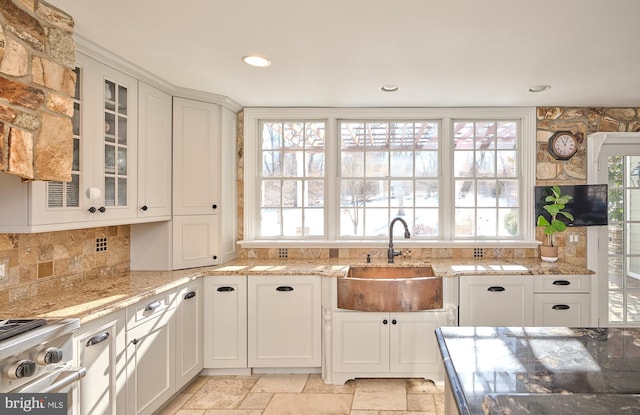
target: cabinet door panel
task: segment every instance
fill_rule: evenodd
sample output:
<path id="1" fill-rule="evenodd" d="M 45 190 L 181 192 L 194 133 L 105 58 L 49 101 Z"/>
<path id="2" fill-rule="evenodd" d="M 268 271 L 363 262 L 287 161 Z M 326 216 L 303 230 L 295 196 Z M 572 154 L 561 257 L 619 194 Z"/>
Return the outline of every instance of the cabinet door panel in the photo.
<path id="1" fill-rule="evenodd" d="M 77 366 L 87 368 L 87 375 L 78 382 L 78 414 L 117 415 L 125 412 L 126 403 L 123 389 L 126 381 L 124 352 L 125 346 L 124 321 L 124 309 L 81 326 L 80 331 L 75 338 L 75 354 L 77 358 Z"/>
<path id="2" fill-rule="evenodd" d="M 176 314 L 176 389 L 180 388 L 191 380 L 200 372 L 203 367 L 203 352 L 202 348 L 203 332 L 202 318 L 204 295 L 203 296 L 202 280 L 200 279 L 189 284 L 178 292 Z"/>
<path id="3" fill-rule="evenodd" d="M 218 248 L 217 244 L 218 238 L 218 221 L 219 219 L 217 215 L 196 215 L 192 216 L 174 216 L 173 221 L 173 268 L 175 269 L 214 265 L 219 263 L 217 252 Z"/>
<path id="4" fill-rule="evenodd" d="M 172 139 L 172 97 L 167 94 L 141 82 L 139 86 L 139 126 L 138 149 L 138 201 L 137 212 L 139 217 L 146 218 L 170 217 L 172 200 L 171 195 L 172 167 L 171 163 Z"/>
<path id="5" fill-rule="evenodd" d="M 250 367 L 319 367 L 321 363 L 321 323 L 320 278 L 311 276 L 297 277 L 257 277 L 249 276 L 248 281 L 249 304 L 248 327 L 248 363 Z"/>
<path id="6" fill-rule="evenodd" d="M 533 322 L 533 308 L 532 304 L 533 284 L 531 276 L 507 276 L 493 277 L 475 276 L 469 277 L 461 276 L 460 281 L 460 326 L 531 326 Z"/>
<path id="7" fill-rule="evenodd" d="M 204 363 L 206 368 L 247 368 L 247 288 L 245 276 L 212 276 L 205 279 L 204 330 Z"/>
<path id="8" fill-rule="evenodd" d="M 534 299 L 534 326 L 557 327 L 588 327 L 590 321 L 589 294 L 535 294 Z"/>
<path id="9" fill-rule="evenodd" d="M 390 372 L 412 373 L 418 376 L 424 376 L 428 373 L 432 380 L 442 380 L 442 378 L 433 379 L 432 373 L 442 373 L 442 367 L 441 358 L 435 336 L 436 328 L 447 325 L 447 312 L 417 312 L 413 313 L 390 313 L 391 324 L 390 329 Z"/>
<path id="10" fill-rule="evenodd" d="M 333 360 L 333 372 L 372 373 L 389 372 L 389 313 L 334 312 L 333 317 L 333 340 L 332 344 Z M 387 324 L 383 324 L 386 319 Z"/>
<path id="11" fill-rule="evenodd" d="M 87 190 L 84 195 L 89 199 L 88 204 L 98 210 L 94 214 L 94 220 L 102 221 L 111 220 L 125 220 L 133 221 L 137 216 L 137 128 L 137 80 L 109 67 L 101 66 L 99 73 L 101 83 L 99 94 L 101 98 L 101 119 L 95 123 L 91 132 L 95 134 L 94 137 L 102 137 L 100 146 L 95 146 L 93 164 L 94 168 L 92 189 L 100 189 L 100 194 Z"/>
<path id="12" fill-rule="evenodd" d="M 128 414 L 151 414 L 172 396 L 175 390 L 174 363 L 175 318 L 157 318 L 127 331 L 127 388 Z"/>
<path id="13" fill-rule="evenodd" d="M 217 157 L 219 152 L 220 116 L 220 109 L 218 105 L 178 98 L 174 98 L 174 142 L 173 203 L 174 215 L 185 215 L 210 214 L 215 213 L 214 204 L 220 203 L 219 196 L 219 161 Z"/>

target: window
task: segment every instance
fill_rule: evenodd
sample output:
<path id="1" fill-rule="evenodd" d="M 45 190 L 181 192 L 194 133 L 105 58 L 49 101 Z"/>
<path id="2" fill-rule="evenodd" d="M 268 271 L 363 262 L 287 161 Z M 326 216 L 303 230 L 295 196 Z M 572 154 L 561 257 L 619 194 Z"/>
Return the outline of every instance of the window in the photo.
<path id="1" fill-rule="evenodd" d="M 518 199 L 520 185 L 517 141 L 519 129 L 516 121 L 488 121 L 454 121 L 453 126 L 454 153 L 453 157 L 454 173 L 455 238 L 518 237 L 519 197 Z"/>
<path id="2" fill-rule="evenodd" d="M 247 108 L 245 112 L 245 221 L 243 245 L 268 246 L 292 240 L 308 244 L 355 243 L 359 241 L 387 241 L 389 222 L 398 215 L 410 225 L 412 241 L 441 243 L 467 241 L 498 244 L 507 239 L 511 247 L 518 240 L 529 244 L 534 240 L 533 195 L 535 156 L 535 110 L 530 108 L 430 109 L 383 109 Z"/>
<path id="3" fill-rule="evenodd" d="M 313 121 L 261 121 L 261 132 L 260 215 L 260 237 L 316 237 L 325 235 L 324 205 L 325 185 L 325 123 Z"/>
<path id="4" fill-rule="evenodd" d="M 439 179 L 438 175 L 439 121 L 341 121 L 339 126 L 341 142 L 340 153 L 340 196 L 339 209 L 340 237 L 387 237 L 389 221 L 397 216 L 403 217 L 408 224 L 414 237 L 439 235 Z"/>

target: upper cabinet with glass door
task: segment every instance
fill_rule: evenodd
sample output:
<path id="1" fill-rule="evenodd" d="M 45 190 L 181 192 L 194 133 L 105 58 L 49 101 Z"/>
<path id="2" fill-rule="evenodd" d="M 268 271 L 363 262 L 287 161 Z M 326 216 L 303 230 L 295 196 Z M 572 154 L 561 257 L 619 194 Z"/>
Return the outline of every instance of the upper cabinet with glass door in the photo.
<path id="1" fill-rule="evenodd" d="M 100 147 L 95 153 L 94 189 L 99 189 L 101 194 L 91 199 L 89 211 L 97 215 L 96 219 L 136 218 L 136 178 L 137 124 L 137 80 L 108 68 L 101 71 L 103 99 L 102 106 L 102 126 L 101 135 L 103 139 Z"/>
<path id="2" fill-rule="evenodd" d="M 46 184 L 46 200 L 35 199 L 33 225 L 72 222 L 80 227 L 86 225 L 77 222 L 111 221 L 104 224 L 119 224 L 136 217 L 135 202 L 137 131 L 137 80 L 78 53 L 77 60 L 79 77 L 77 82 L 73 123 L 74 129 L 74 170 L 72 175 L 76 182 L 57 184 Z"/>
<path id="3" fill-rule="evenodd" d="M 70 182 L 34 182 L 27 185 L 7 175 L 0 176 L 0 184 L 5 196 L 0 204 L 3 214 L 0 220 L 0 232 L 35 232 L 132 223 L 137 219 L 136 205 L 137 173 L 136 165 L 137 149 L 137 96 L 138 80 L 78 53 L 76 73 L 77 79 L 74 99 L 73 134 L 73 164 Z"/>

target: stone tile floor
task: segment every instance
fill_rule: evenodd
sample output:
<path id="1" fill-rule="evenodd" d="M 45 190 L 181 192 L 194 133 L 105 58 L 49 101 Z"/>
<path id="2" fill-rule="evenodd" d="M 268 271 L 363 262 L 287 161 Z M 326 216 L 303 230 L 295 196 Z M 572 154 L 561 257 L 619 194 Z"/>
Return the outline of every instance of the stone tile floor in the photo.
<path id="1" fill-rule="evenodd" d="M 248 376 L 199 376 L 158 413 L 164 415 L 444 415 L 444 405 L 443 388 L 430 381 L 422 379 L 360 379 L 349 381 L 344 385 L 325 385 L 319 374 L 263 374 Z"/>

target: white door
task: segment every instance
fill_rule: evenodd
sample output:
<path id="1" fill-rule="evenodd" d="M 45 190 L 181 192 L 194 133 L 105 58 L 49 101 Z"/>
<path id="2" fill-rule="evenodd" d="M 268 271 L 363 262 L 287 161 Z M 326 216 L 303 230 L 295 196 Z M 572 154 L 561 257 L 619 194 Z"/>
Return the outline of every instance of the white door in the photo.
<path id="1" fill-rule="evenodd" d="M 597 314 L 600 326 L 620 325 L 629 326 L 640 326 L 640 133 L 613 133 L 609 134 L 594 134 L 588 139 L 589 169 L 588 174 L 590 183 L 608 183 L 608 203 L 609 207 L 608 226 L 593 227 L 589 229 L 588 256 L 588 265 L 590 269 L 597 270 L 598 276 Z"/>

